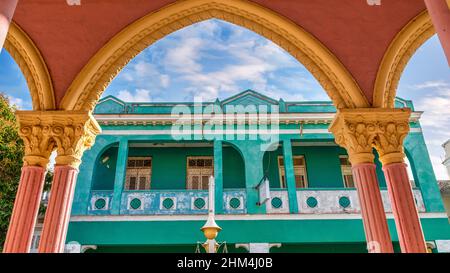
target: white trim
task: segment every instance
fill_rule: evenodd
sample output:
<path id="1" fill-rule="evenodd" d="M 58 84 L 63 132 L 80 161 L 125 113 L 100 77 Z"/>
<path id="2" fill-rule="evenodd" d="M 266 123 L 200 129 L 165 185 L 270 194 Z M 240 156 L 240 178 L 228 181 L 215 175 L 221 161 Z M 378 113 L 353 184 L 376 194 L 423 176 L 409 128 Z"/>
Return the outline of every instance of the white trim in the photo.
<path id="1" fill-rule="evenodd" d="M 361 214 L 284 214 L 280 215 L 274 214 L 267 214 L 263 215 L 257 214 L 244 214 L 240 215 L 216 215 L 216 220 L 227 221 L 239 220 L 243 221 L 268 220 L 337 220 L 362 219 Z M 113 216 L 107 215 L 109 216 L 72 216 L 70 220 L 72 222 L 100 222 L 135 221 L 205 221 L 207 216 L 208 215 L 156 215 L 152 216 L 124 215 Z M 447 213 L 419 213 L 420 218 L 424 219 L 435 218 L 443 218 L 448 219 Z M 386 216 L 389 220 L 394 218 L 393 213 L 387 213 Z"/>
<path id="2" fill-rule="evenodd" d="M 192 134 L 201 135 L 224 135 L 222 134 L 231 135 L 237 134 L 258 135 L 268 135 L 287 134 L 300 134 L 301 131 L 303 135 L 304 134 L 332 134 L 326 129 L 303 129 L 302 131 L 299 129 L 278 129 L 270 130 L 272 129 L 264 130 L 253 129 L 245 130 L 218 130 L 211 133 L 205 133 L 205 131 L 199 130 L 186 130 L 186 132 L 172 132 L 172 130 L 111 130 L 107 130 L 103 129 L 101 135 L 188 135 L 194 135 Z M 421 133 L 423 129 L 419 128 L 412 128 L 409 133 Z"/>
<path id="3" fill-rule="evenodd" d="M 200 143 L 158 143 L 158 141 L 156 141 L 152 143 L 129 143 L 129 148 L 166 148 L 173 147 L 188 148 L 209 147 L 213 147 L 213 143 L 204 143 L 206 142 Z"/>
<path id="4" fill-rule="evenodd" d="M 107 98 L 102 100 L 97 104 L 100 104 L 108 101 L 111 100 L 123 106 L 124 106 L 127 104 L 114 97 L 109 97 Z"/>
<path id="5" fill-rule="evenodd" d="M 165 121 L 166 122 L 175 122 L 180 120 L 180 115 L 164 114 L 95 114 L 94 117 L 99 123 L 104 122 L 148 122 L 148 123 Z M 288 121 L 298 122 L 313 121 L 331 122 L 337 113 L 278 113 L 280 123 Z M 217 115 L 210 114 L 198 115 L 184 115 L 182 120 L 199 121 L 219 116 L 219 112 Z M 235 121 L 246 120 L 258 120 L 259 114 L 237 114 L 233 116 Z M 413 112 L 411 115 L 410 121 L 414 122 L 421 118 L 422 112 Z M 224 117 L 223 122 L 226 122 L 227 113 L 221 113 Z M 267 120 L 270 120 L 270 113 L 264 114 Z"/>
<path id="6" fill-rule="evenodd" d="M 334 142 L 295 142 L 295 140 L 292 144 L 292 147 L 303 147 L 320 146 L 339 146 Z M 279 146 L 281 146 L 280 144 Z"/>
<path id="7" fill-rule="evenodd" d="M 287 134 L 300 134 L 301 130 L 299 129 L 288 129 L 270 130 L 272 129 L 264 130 L 251 129 L 247 130 L 218 130 L 214 132 L 210 133 L 205 133 L 205 131 L 199 130 L 186 130 L 186 132 L 172 132 L 172 130 L 107 130 L 103 129 L 101 135 L 188 135 L 186 136 L 195 134 L 200 135 L 220 135 L 227 134 L 225 135 L 244 134 L 268 135 Z M 303 129 L 303 134 L 332 134 L 326 129 Z"/>

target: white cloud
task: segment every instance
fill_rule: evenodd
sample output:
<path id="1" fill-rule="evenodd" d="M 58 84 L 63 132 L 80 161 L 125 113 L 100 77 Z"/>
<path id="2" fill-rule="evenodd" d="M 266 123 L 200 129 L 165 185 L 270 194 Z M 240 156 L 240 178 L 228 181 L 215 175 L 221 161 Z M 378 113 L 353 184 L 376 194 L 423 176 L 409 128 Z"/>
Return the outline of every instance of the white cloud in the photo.
<path id="1" fill-rule="evenodd" d="M 303 99 L 314 95 L 303 96 L 304 93 L 313 90 L 322 90 L 313 77 L 291 56 L 282 49 L 270 41 L 244 28 L 217 20 L 208 20 L 188 27 L 174 33 L 159 41 L 136 57 L 118 77 L 118 81 L 124 83 L 116 90 L 125 90 L 142 89 L 151 90 L 153 99 L 169 101 L 179 101 L 181 96 L 184 100 L 192 100 L 194 96 L 202 96 L 204 100 L 227 97 L 243 90 L 250 89 L 268 94 L 272 94 L 277 98 L 281 94 L 288 100 L 292 98 Z M 132 95 L 124 92 L 123 96 Z"/>
<path id="2" fill-rule="evenodd" d="M 202 39 L 193 37 L 194 38 L 188 38 L 182 39 L 177 47 L 170 49 L 167 53 L 165 60 L 165 64 L 166 70 L 172 71 L 176 73 L 193 73 L 202 71 L 202 66 L 199 62 L 201 55 L 201 49 L 203 48 L 204 42 Z"/>
<path id="3" fill-rule="evenodd" d="M 8 101 L 9 99 L 9 103 L 12 107 L 13 105 L 18 109 L 24 109 L 25 104 L 23 99 L 21 98 L 14 97 L 10 95 L 7 95 Z"/>
<path id="4" fill-rule="evenodd" d="M 415 89 L 420 89 L 441 88 L 448 88 L 450 87 L 449 83 L 448 83 L 444 81 L 429 81 L 419 84 L 417 84 L 412 87 Z"/>
<path id="5" fill-rule="evenodd" d="M 448 178 L 447 172 L 442 164 L 444 153 L 442 146 L 443 143 L 450 139 L 450 130 L 447 129 L 450 127 L 450 83 L 443 80 L 437 81 L 429 81 L 419 84 L 414 85 L 413 89 L 422 92 L 414 99 L 415 109 L 418 111 L 425 111 L 420 121 L 422 127 L 425 140 L 432 162 L 436 177 L 440 180 Z"/>
<path id="6" fill-rule="evenodd" d="M 169 87 L 170 83 L 170 76 L 165 74 L 166 75 L 161 75 L 160 78 L 161 85 L 164 89 L 165 88 Z"/>
<path id="7" fill-rule="evenodd" d="M 252 34 L 239 27 L 231 27 L 227 22 L 224 27 L 230 32 L 227 39 L 222 38 L 218 21 L 214 20 L 195 25 L 181 32 L 177 32 L 172 41 L 178 45 L 174 48 L 169 49 L 163 59 L 165 71 L 173 73 L 172 78 L 183 84 L 183 88 L 188 94 L 187 99 L 193 95 L 202 95 L 205 101 L 219 97 L 225 97 L 246 89 L 253 89 L 260 92 L 273 93 L 273 87 L 269 88 L 268 81 L 275 78 L 272 74 L 283 73 L 283 69 L 301 67 L 296 60 L 276 45 L 269 41 Z M 306 83 L 306 77 L 298 78 L 297 83 Z M 305 97 L 295 94 L 296 99 Z M 300 94 L 302 89 L 297 89 Z"/>
<path id="8" fill-rule="evenodd" d="M 446 170 L 446 169 L 442 163 L 443 161 L 442 159 L 436 156 L 430 156 L 435 174 L 438 180 L 448 180 L 449 178 L 448 174 Z"/>
<path id="9" fill-rule="evenodd" d="M 119 91 L 117 97 L 122 100 L 126 102 L 149 102 L 151 101 L 150 90 L 142 89 L 136 89 L 135 92 L 131 92 L 127 90 L 123 90 Z"/>

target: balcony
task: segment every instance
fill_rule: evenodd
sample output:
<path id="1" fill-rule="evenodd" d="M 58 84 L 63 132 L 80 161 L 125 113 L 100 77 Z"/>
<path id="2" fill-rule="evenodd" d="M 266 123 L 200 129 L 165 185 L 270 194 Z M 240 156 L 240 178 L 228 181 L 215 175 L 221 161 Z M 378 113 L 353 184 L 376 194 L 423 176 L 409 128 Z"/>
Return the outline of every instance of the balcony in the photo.
<path id="1" fill-rule="evenodd" d="M 208 191 L 170 190 L 160 191 L 152 190 L 150 191 L 127 191 L 122 193 L 120 207 L 119 215 L 203 215 L 208 213 Z M 300 214 L 356 214 L 360 213 L 360 205 L 356 190 L 352 189 L 303 189 L 297 191 L 297 200 Z M 223 209 L 225 214 L 238 215 L 247 213 L 246 192 L 244 189 L 225 189 L 223 195 L 224 205 Z M 88 211 L 88 215 L 110 215 L 112 206 L 113 191 L 92 191 Z M 266 214 L 290 214 L 288 191 L 283 189 L 271 189 L 271 197 L 266 204 Z M 416 200 L 417 207 L 419 212 L 425 212 L 425 207 L 420 190 L 414 188 L 413 192 Z M 382 197 L 385 210 L 388 213 L 392 212 L 387 190 L 381 190 Z"/>

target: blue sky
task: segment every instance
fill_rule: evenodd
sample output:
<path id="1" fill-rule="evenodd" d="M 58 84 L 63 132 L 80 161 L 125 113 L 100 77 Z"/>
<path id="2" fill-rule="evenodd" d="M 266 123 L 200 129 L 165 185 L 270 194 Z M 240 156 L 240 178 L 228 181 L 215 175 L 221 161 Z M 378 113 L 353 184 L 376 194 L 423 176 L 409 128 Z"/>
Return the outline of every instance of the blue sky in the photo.
<path id="1" fill-rule="evenodd" d="M 281 97 L 286 100 L 330 100 L 315 79 L 299 62 L 272 42 L 246 29 L 217 20 L 209 20 L 191 26 L 171 34 L 145 50 L 128 64 L 105 91 L 104 95 L 114 95 L 126 101 L 192 101 L 196 95 L 206 100 L 222 99 L 233 95 L 243 90 L 252 89 L 277 99 Z M 399 86 L 398 96 L 413 100 L 418 111 L 426 111 L 421 121 L 435 171 L 439 179 L 449 179 L 442 164 L 443 152 L 441 144 L 450 138 L 450 76 L 443 52 L 436 37 L 427 42 L 415 55 L 406 69 Z M 0 92 L 6 93 L 14 103 L 23 109 L 31 109 L 31 102 L 26 84 L 18 67 L 6 52 L 2 51 L 0 57 Z"/>

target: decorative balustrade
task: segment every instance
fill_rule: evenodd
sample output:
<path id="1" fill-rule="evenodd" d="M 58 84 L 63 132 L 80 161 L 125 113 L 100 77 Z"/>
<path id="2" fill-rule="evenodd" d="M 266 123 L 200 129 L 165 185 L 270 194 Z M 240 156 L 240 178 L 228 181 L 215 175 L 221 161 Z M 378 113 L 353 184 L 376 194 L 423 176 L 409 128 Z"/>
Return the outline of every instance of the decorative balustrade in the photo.
<path id="1" fill-rule="evenodd" d="M 297 199 L 300 213 L 305 214 L 322 214 L 345 213 L 360 213 L 360 204 L 356 190 L 319 189 L 315 190 L 307 189 L 309 190 L 297 190 Z M 385 212 L 390 213 L 392 210 L 389 199 L 388 192 L 382 189 L 381 193 Z M 425 208 L 420 190 L 413 190 L 419 212 L 424 212 Z"/>
<path id="2" fill-rule="evenodd" d="M 208 191 L 171 190 L 165 191 L 155 191 L 129 191 L 123 192 L 121 200 L 121 207 L 120 214 L 125 215 L 187 215 L 208 214 Z M 246 213 L 246 195 L 244 190 L 224 190 L 224 212 L 227 214 L 242 214 Z M 93 191 L 91 195 L 91 201 L 88 210 L 89 214 L 94 215 L 106 215 L 110 214 L 111 203 L 113 195 L 111 191 Z"/>
<path id="3" fill-rule="evenodd" d="M 195 215 L 196 214 L 207 214 L 208 210 L 208 191 L 194 191 L 184 190 L 182 191 L 166 191 L 124 192 L 122 195 L 120 214 L 137 215 L 162 215 L 185 214 Z"/>
<path id="4" fill-rule="evenodd" d="M 270 195 L 271 196 L 270 200 L 266 203 L 267 213 L 270 214 L 280 214 L 289 213 L 289 201 L 288 194 L 287 190 L 283 189 L 279 189 L 281 190 L 271 190 Z"/>
<path id="5" fill-rule="evenodd" d="M 98 215 L 105 215 L 110 214 L 111 204 L 113 195 L 113 191 L 92 191 L 91 194 L 91 199 L 89 204 L 88 209 L 89 214 Z"/>
<path id="6" fill-rule="evenodd" d="M 127 191 L 122 194 L 120 215 L 196 215 L 207 214 L 208 210 L 208 191 L 175 190 L 157 191 Z M 356 190 L 352 189 L 303 189 L 297 191 L 297 198 L 300 214 L 356 214 L 360 213 L 360 206 L 358 196 Z M 223 193 L 224 207 L 224 214 L 247 214 L 246 195 L 245 190 L 241 189 L 225 189 Z M 109 215 L 113 196 L 113 191 L 93 191 L 91 194 L 91 200 L 88 209 L 88 215 Z M 266 202 L 267 214 L 289 214 L 289 201 L 287 189 L 271 189 L 271 198 Z M 413 190 L 419 212 L 425 212 L 425 207 L 420 190 Z M 387 190 L 381 190 L 384 207 L 386 212 L 392 212 Z"/>
<path id="7" fill-rule="evenodd" d="M 244 214 L 247 212 L 246 205 L 246 194 L 245 190 L 241 190 L 238 189 L 234 190 L 224 190 L 224 213 L 227 214 Z"/>

